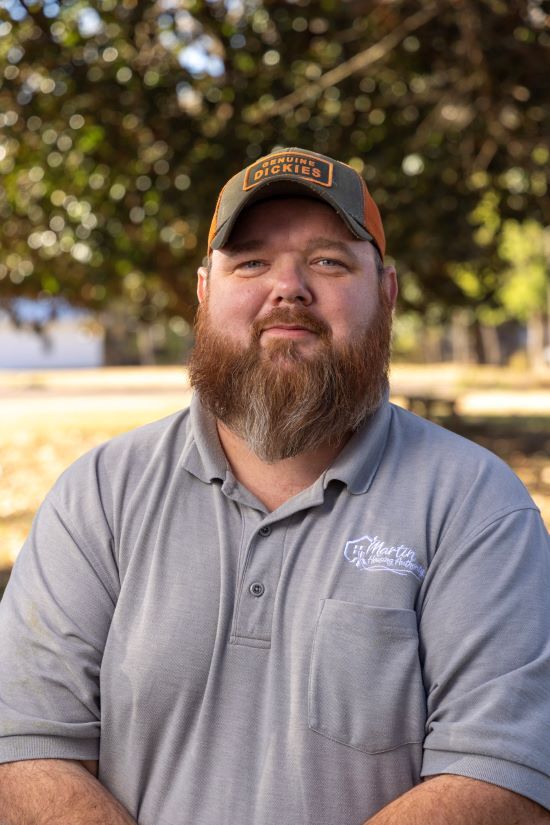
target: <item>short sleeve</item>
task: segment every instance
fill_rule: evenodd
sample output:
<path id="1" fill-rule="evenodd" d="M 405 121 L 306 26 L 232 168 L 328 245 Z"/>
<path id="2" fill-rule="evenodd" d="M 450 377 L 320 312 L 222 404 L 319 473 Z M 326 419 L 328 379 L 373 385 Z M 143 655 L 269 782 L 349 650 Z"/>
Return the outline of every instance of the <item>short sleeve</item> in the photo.
<path id="1" fill-rule="evenodd" d="M 536 801 L 550 809 L 550 601 L 550 541 L 537 509 L 525 507 L 491 519 L 474 531 L 455 532 L 437 552 L 426 579 L 424 597 L 419 624 L 420 646 L 428 709 L 422 776 L 447 773 L 472 777 L 505 787 Z"/>
<path id="2" fill-rule="evenodd" d="M 0 762 L 45 758 L 98 759 L 101 722 L 99 679 L 102 656 L 117 596 L 117 574 L 112 552 L 110 533 L 98 507 L 94 509 L 89 493 L 85 497 L 74 487 L 68 497 L 79 501 L 80 512 L 88 508 L 89 520 L 84 529 L 75 525 L 75 516 L 70 514 L 52 492 L 36 515 L 31 533 L 16 562 L 0 608 Z M 64 484 L 71 490 L 70 477 Z"/>

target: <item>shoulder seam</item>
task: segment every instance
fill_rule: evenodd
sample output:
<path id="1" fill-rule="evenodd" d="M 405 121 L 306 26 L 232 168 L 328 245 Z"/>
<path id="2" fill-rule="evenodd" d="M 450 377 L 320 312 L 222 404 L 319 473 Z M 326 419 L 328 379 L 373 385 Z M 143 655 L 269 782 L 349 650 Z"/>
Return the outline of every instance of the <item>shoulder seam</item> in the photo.
<path id="1" fill-rule="evenodd" d="M 74 522 L 64 506 L 57 499 L 57 497 L 52 490 L 49 497 L 52 507 L 60 519 L 65 525 L 75 544 L 82 546 L 86 549 L 86 559 L 89 565 L 94 568 L 91 559 L 101 568 L 102 574 L 100 580 L 102 585 L 108 594 L 114 606 L 116 605 L 118 596 L 107 584 L 110 576 L 101 559 L 92 549 L 89 543 L 76 527 Z M 109 526 L 109 532 L 112 534 Z"/>
<path id="2" fill-rule="evenodd" d="M 540 514 L 540 510 L 533 502 L 531 505 L 527 504 L 519 506 L 514 505 L 510 505 L 498 511 L 496 511 L 477 524 L 468 532 L 462 537 L 463 541 L 469 540 L 480 533 L 490 525 L 514 513 L 526 510 L 532 510 Z M 451 525 L 441 539 L 436 549 L 436 553 L 439 548 L 446 540 L 452 528 Z"/>

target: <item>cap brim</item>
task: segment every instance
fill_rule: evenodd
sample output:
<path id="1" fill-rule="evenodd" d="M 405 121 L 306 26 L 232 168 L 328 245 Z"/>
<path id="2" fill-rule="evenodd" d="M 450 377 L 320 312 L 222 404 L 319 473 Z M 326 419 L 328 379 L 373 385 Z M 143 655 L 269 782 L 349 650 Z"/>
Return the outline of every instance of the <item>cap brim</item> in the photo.
<path id="1" fill-rule="evenodd" d="M 259 184 L 252 190 L 244 196 L 229 218 L 219 227 L 210 244 L 211 248 L 217 250 L 223 248 L 228 241 L 239 215 L 252 204 L 271 199 L 282 198 L 286 196 L 294 197 L 301 196 L 309 197 L 326 203 L 334 209 L 353 235 L 359 239 L 373 241 L 373 236 L 354 218 L 342 209 L 331 196 L 329 191 L 320 189 L 317 184 L 304 181 L 297 181 L 294 176 L 287 179 L 279 175 L 276 181 L 267 180 Z"/>

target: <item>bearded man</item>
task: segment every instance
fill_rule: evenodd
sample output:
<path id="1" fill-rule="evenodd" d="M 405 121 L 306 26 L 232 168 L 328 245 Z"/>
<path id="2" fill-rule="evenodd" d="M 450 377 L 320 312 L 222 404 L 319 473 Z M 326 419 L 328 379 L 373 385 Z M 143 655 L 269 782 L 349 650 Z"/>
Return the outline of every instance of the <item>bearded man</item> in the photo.
<path id="1" fill-rule="evenodd" d="M 518 479 L 491 453 L 388 403 L 388 370 L 392 314 L 397 292 L 395 269 L 384 265 L 385 241 L 379 211 L 359 174 L 337 160 L 300 149 L 285 149 L 261 159 L 235 175 L 222 190 L 211 227 L 207 265 L 199 270 L 197 336 L 189 372 L 196 391 L 190 410 L 117 438 L 80 459 L 59 480 L 37 515 L 30 538 L 17 561 L 0 613 L 4 633 L 0 664 L 0 800 L 3 825 L 192 825 L 509 825 L 550 823 L 550 545 L 539 513 Z"/>

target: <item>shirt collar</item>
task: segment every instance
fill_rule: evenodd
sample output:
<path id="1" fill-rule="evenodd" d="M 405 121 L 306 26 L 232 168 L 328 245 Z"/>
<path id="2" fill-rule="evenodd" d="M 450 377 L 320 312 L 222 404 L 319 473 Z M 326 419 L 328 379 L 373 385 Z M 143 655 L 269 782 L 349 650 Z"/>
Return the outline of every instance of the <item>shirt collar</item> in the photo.
<path id="1" fill-rule="evenodd" d="M 389 433 L 391 417 L 391 406 L 386 393 L 380 405 L 364 424 L 352 437 L 323 476 L 323 490 L 334 480 L 341 481 L 346 485 L 350 493 L 355 495 L 367 492 L 375 476 L 383 455 Z M 215 418 L 201 406 L 198 395 L 194 393 L 190 407 L 190 429 L 182 457 L 183 467 L 205 483 L 209 483 L 217 479 L 224 482 L 230 469 L 228 462 L 219 440 Z"/>
<path id="2" fill-rule="evenodd" d="M 187 438 L 182 457 L 182 463 L 184 468 L 205 483 L 209 483 L 217 479 L 224 481 L 229 469 L 229 464 L 221 446 L 214 417 L 202 407 L 197 393 L 194 393 L 190 405 L 190 425 Z"/>
<path id="3" fill-rule="evenodd" d="M 388 398 L 390 393 L 386 392 L 381 404 L 357 432 L 353 435 L 324 475 L 324 489 L 333 480 L 341 481 L 346 485 L 350 493 L 354 495 L 362 494 L 367 492 L 373 481 L 383 456 L 389 434 L 392 411 Z"/>

